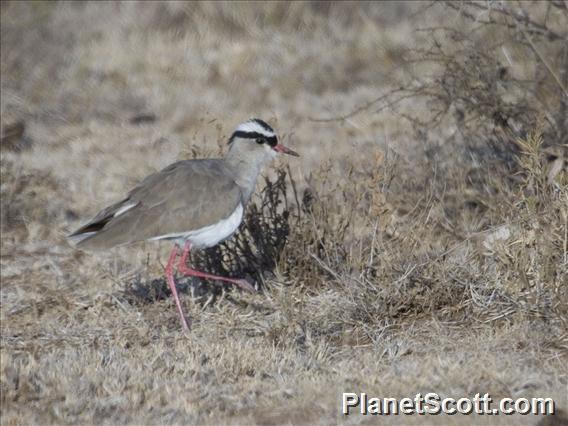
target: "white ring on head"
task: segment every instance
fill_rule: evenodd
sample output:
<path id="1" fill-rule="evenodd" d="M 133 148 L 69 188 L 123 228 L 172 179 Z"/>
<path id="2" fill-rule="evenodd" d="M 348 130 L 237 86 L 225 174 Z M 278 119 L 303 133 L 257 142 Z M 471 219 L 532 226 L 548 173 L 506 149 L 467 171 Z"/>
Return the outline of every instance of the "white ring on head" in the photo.
<path id="1" fill-rule="evenodd" d="M 271 137 L 276 136 L 274 132 L 267 129 L 252 119 L 248 121 L 243 123 L 238 126 L 235 130 L 235 132 L 240 131 L 244 132 L 249 133 L 253 132 L 258 133 L 267 137 Z"/>

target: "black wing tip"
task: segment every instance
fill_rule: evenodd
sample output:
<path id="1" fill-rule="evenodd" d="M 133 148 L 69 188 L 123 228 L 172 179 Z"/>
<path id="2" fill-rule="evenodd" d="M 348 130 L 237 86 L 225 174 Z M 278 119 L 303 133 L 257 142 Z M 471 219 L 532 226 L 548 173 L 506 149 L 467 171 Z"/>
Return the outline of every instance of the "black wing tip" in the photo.
<path id="1" fill-rule="evenodd" d="M 80 246 L 89 239 L 97 234 L 96 232 L 79 233 L 75 232 L 66 236 L 67 241 L 71 243 L 74 246 L 78 247 Z"/>

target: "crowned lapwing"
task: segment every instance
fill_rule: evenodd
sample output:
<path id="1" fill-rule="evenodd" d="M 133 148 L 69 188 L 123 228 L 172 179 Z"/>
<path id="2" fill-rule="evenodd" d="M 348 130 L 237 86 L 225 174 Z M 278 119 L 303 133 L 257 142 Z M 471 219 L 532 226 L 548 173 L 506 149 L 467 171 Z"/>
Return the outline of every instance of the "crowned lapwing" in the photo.
<path id="1" fill-rule="evenodd" d="M 165 269 L 166 278 L 179 313 L 184 331 L 189 329 L 177 292 L 174 277 L 175 263 L 183 246 L 177 269 L 182 274 L 201 278 L 225 281 L 250 291 L 255 290 L 246 280 L 222 277 L 194 270 L 186 265 L 190 250 L 212 247 L 230 237 L 238 228 L 243 218 L 245 208 L 253 192 L 262 167 L 279 153 L 300 156 L 295 152 L 280 144 L 274 131 L 267 123 L 259 119 L 252 119 L 239 125 L 230 138 L 228 152 L 223 159 L 204 159 L 179 161 L 154 174 L 147 177 L 123 199 L 101 211 L 89 222 L 71 234 L 68 238 L 81 249 L 104 249 L 145 240 L 174 240 L 174 246 Z"/>

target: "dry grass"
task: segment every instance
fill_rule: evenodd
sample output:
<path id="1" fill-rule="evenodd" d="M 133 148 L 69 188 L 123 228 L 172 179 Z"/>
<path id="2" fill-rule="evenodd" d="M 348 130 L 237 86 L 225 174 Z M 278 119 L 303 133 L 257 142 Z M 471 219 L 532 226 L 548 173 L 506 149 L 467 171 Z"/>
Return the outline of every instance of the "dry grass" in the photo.
<path id="1" fill-rule="evenodd" d="M 175 3 L 1 3 L 2 146 L 1 177 L 1 424 L 307 424 L 400 422 L 400 418 L 341 417 L 341 392 L 361 392 L 384 397 L 403 397 L 428 392 L 457 398 L 487 392 L 493 397 L 554 397 L 560 408 L 568 409 L 568 199 L 566 97 L 562 90 L 568 83 L 567 14 L 565 2 L 511 3 L 492 9 L 494 3 L 470 2 L 430 6 L 418 3 L 271 3 L 267 4 Z M 224 245 L 196 256 L 193 261 L 209 270 L 255 277 L 262 291 L 247 295 L 213 284 L 180 280 L 182 303 L 194 322 L 190 334 L 184 335 L 162 276 L 168 245 L 151 243 L 94 254 L 74 251 L 63 237 L 102 206 L 115 200 L 143 176 L 180 158 L 219 155 L 233 126 L 253 115 L 269 120 L 302 156 L 268 171 L 239 235 Z M 533 424 L 538 420 L 527 416 L 471 417 L 404 418 L 405 423 Z"/>

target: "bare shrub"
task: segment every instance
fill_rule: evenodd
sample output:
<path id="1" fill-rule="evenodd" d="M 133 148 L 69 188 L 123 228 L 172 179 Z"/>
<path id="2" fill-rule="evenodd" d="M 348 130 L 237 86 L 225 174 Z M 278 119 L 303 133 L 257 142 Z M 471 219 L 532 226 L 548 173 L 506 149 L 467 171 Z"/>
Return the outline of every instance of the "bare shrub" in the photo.
<path id="1" fill-rule="evenodd" d="M 238 232 L 233 238 L 219 245 L 195 254 L 193 258 L 197 267 L 222 275 L 243 276 L 249 276 L 260 283 L 266 273 L 273 275 L 273 271 L 287 242 L 290 231 L 289 217 L 291 207 L 288 202 L 287 179 L 289 178 L 285 170 L 279 170 L 274 182 L 268 177 L 264 177 L 264 186 L 257 196 L 255 195 L 247 210 L 243 223 Z"/>
<path id="2" fill-rule="evenodd" d="M 342 324 L 351 324 L 357 317 L 363 329 L 376 331 L 372 324 L 388 323 L 391 327 L 422 316 L 433 316 L 443 321 L 471 324 L 495 321 L 517 316 L 520 321 L 541 318 L 554 327 L 564 327 L 567 321 L 568 292 L 562 287 L 568 276 L 565 232 L 568 195 L 566 181 L 568 70 L 568 10 L 563 2 L 499 3 L 497 2 L 446 2 L 445 7 L 455 10 L 459 24 L 420 29 L 426 37 L 423 46 L 406 49 L 403 59 L 410 76 L 407 86 L 396 89 L 344 115 L 320 121 L 347 121 L 360 114 L 390 109 L 410 123 L 426 157 L 415 156 L 411 164 L 400 164 L 385 196 L 391 213 L 397 218 L 395 244 L 383 239 L 378 252 L 362 253 L 359 258 L 339 256 L 316 259 L 328 279 L 342 284 Z M 351 212 L 364 212 L 359 204 L 347 205 L 347 211 L 340 215 L 352 226 L 354 222 L 365 229 L 361 234 L 376 235 L 376 231 L 362 220 L 347 220 Z M 360 186 L 349 184 L 339 188 L 345 205 L 345 194 L 361 194 Z M 338 253 L 352 253 L 353 249 L 340 237 Z M 324 230 L 329 218 L 320 215 L 316 221 Z M 373 275 L 353 274 L 357 271 L 374 271 Z M 390 221 L 389 215 L 384 212 L 379 221 Z M 327 203 L 318 210 L 330 211 Z M 343 228 L 334 231 L 341 237 Z"/>

